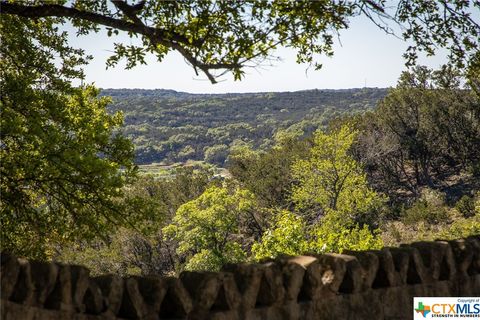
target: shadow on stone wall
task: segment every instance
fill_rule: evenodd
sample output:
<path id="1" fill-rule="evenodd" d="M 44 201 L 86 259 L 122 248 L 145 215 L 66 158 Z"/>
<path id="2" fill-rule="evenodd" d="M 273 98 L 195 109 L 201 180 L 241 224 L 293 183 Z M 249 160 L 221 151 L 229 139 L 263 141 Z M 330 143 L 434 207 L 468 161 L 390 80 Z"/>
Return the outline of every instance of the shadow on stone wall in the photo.
<path id="1" fill-rule="evenodd" d="M 413 312 L 413 296 L 480 296 L 480 235 L 459 240 L 450 241 L 418 242 L 396 248 L 385 248 L 381 250 L 280 258 L 261 264 L 248 264 L 228 265 L 220 272 L 183 272 L 179 278 L 169 277 L 131 277 L 123 278 L 113 275 L 90 277 L 88 269 L 78 266 L 25 260 L 5 253 L 1 254 L 1 319 L 186 319 L 411 319 Z"/>

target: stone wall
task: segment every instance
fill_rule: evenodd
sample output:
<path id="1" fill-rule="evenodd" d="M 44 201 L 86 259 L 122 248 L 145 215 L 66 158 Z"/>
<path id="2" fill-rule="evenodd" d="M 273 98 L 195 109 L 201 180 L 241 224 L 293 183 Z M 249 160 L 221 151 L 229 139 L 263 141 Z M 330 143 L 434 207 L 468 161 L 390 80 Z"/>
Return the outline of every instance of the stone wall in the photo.
<path id="1" fill-rule="evenodd" d="M 133 277 L 123 278 L 113 275 L 90 277 L 86 267 L 24 260 L 5 253 L 1 257 L 1 319 L 188 319 L 412 319 L 413 296 L 480 296 L 480 235 L 460 240 L 450 241 L 420 242 L 395 248 L 385 248 L 379 251 L 347 252 L 343 254 L 330 254 L 281 258 L 261 264 L 228 265 L 220 272 L 183 272 L 179 278 L 169 277 Z"/>

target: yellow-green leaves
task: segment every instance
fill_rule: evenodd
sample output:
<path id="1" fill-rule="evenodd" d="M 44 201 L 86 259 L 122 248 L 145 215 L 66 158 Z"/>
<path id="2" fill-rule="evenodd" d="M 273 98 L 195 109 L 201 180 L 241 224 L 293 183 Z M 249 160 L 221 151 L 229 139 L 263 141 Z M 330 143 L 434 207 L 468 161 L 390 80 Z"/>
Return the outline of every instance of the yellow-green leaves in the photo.
<path id="1" fill-rule="evenodd" d="M 292 198 L 300 209 L 315 208 L 323 212 L 338 211 L 352 218 L 374 209 L 381 203 L 381 197 L 368 186 L 365 173 L 360 165 L 349 153 L 350 148 L 354 142 L 357 132 L 346 125 L 329 134 L 317 130 L 314 136 L 314 146 L 311 150 L 309 158 L 305 160 L 297 160 L 292 167 L 293 175 L 298 183 L 293 189 Z"/>
<path id="2" fill-rule="evenodd" d="M 277 213 L 276 215 L 274 224 L 272 228 L 264 232 L 260 242 L 253 244 L 252 249 L 252 253 L 255 259 L 260 260 L 267 258 L 274 258 L 279 255 L 283 254 L 288 255 L 297 255 L 306 252 L 309 246 L 307 239 L 308 236 L 306 232 L 307 230 L 305 222 L 302 218 L 291 212 L 284 210 Z"/>
<path id="3" fill-rule="evenodd" d="M 188 259 L 185 269 L 217 270 L 225 263 L 244 261 L 246 254 L 241 245 L 240 222 L 249 211 L 253 210 L 255 204 L 253 194 L 243 189 L 212 186 L 196 199 L 186 203 L 178 209 L 171 224 L 163 229 L 167 238 L 175 239 L 179 244 L 176 253 L 188 255 Z"/>

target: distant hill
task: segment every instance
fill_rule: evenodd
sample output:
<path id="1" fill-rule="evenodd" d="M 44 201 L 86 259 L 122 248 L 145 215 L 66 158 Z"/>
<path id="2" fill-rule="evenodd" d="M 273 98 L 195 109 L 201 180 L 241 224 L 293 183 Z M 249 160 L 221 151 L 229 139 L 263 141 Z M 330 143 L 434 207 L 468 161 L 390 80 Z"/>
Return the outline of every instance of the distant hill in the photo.
<path id="1" fill-rule="evenodd" d="M 273 143 L 273 137 L 278 130 L 303 130 L 307 135 L 319 127 L 325 126 L 328 121 L 343 114 L 358 113 L 371 109 L 388 93 L 386 88 L 364 88 L 363 89 L 315 90 L 288 92 L 211 94 L 194 94 L 161 89 L 152 90 L 136 89 L 104 89 L 101 94 L 113 97 L 114 103 L 109 106 L 110 111 L 122 111 L 125 117 L 124 134 L 131 138 L 136 148 L 136 163 L 141 164 L 165 161 L 169 162 L 184 161 L 188 159 L 203 160 L 220 165 L 223 164 L 231 147 L 248 144 L 255 148 L 269 148 Z"/>

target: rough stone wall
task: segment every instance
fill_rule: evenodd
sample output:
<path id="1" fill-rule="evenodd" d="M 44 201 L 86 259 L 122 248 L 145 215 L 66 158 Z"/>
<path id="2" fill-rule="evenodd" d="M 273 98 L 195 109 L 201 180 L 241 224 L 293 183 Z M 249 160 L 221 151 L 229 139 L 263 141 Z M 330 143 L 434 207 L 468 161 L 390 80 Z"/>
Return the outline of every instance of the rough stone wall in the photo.
<path id="1" fill-rule="evenodd" d="M 169 277 L 133 277 L 123 278 L 113 275 L 90 277 L 88 269 L 78 266 L 24 260 L 5 253 L 1 254 L 1 319 L 188 319 L 412 319 L 413 296 L 480 296 L 480 235 L 465 239 L 450 241 L 419 242 L 397 248 L 385 248 L 381 250 L 280 258 L 274 261 L 261 264 L 227 265 L 221 272 L 183 272 L 179 278 Z"/>

